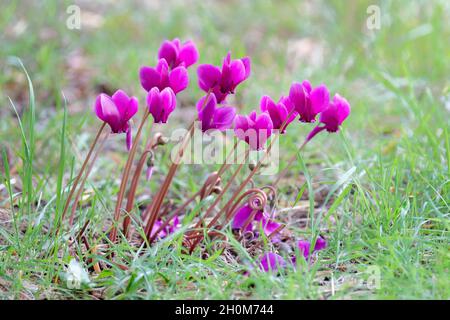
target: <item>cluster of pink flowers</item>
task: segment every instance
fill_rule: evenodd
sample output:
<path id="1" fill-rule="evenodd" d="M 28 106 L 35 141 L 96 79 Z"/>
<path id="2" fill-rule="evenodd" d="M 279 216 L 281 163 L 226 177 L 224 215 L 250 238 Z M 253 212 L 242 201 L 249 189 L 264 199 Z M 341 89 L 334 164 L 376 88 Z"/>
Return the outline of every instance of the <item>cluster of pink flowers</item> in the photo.
<path id="1" fill-rule="evenodd" d="M 345 119 L 350 115 L 350 105 L 346 99 L 336 94 L 331 101 L 328 88 L 323 84 L 313 88 L 310 82 L 306 80 L 301 83 L 295 82 L 291 85 L 288 95 L 281 96 L 276 103 L 271 97 L 265 95 L 260 100 L 259 111 L 253 110 L 247 115 L 237 114 L 237 108 L 227 104 L 227 98 L 235 93 L 238 86 L 250 77 L 251 69 L 251 58 L 232 59 L 229 52 L 223 60 L 221 67 L 209 64 L 203 64 L 197 67 L 198 85 L 205 95 L 200 98 L 196 105 L 202 131 L 234 129 L 237 138 L 244 141 L 254 150 L 264 149 L 267 141 L 276 129 L 281 134 L 285 134 L 288 126 L 296 119 L 303 123 L 319 122 L 306 137 L 306 142 L 322 131 L 337 132 Z M 167 123 L 170 115 L 177 107 L 177 94 L 186 89 L 189 84 L 188 68 L 196 63 L 199 58 L 198 50 L 192 40 L 182 43 L 177 39 L 164 41 L 159 49 L 156 66 L 143 66 L 139 72 L 140 84 L 147 93 L 146 104 L 148 114 L 152 115 L 154 123 Z M 119 90 L 111 97 L 102 93 L 97 98 L 95 104 L 95 112 L 98 117 L 110 126 L 112 133 L 126 133 L 128 150 L 131 146 L 132 140 L 130 119 L 138 112 L 138 100 L 134 97 L 129 97 L 123 90 Z M 281 225 L 277 221 L 263 210 L 254 213 L 248 205 L 244 205 L 236 211 L 231 228 L 241 229 L 245 225 L 245 231 L 261 231 L 268 236 Z M 261 269 L 266 271 L 286 264 L 285 260 L 275 253 L 269 252 L 261 257 Z M 307 260 L 310 255 L 310 250 L 317 251 L 326 247 L 326 241 L 322 238 L 318 238 L 313 249 L 308 241 L 298 241 L 298 249 Z M 180 225 L 177 217 L 168 227 L 159 232 L 158 237 L 162 238 L 178 229 Z M 153 229 L 155 232 L 162 223 L 158 220 Z M 278 241 L 276 236 L 271 241 Z"/>

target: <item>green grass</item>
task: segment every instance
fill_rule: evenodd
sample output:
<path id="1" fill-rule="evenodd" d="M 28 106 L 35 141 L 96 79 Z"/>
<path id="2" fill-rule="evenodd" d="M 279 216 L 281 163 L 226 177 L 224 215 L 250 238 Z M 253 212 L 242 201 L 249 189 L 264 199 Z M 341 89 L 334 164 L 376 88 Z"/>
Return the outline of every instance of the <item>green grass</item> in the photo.
<path id="1" fill-rule="evenodd" d="M 94 295 L 117 299 L 231 298 L 258 299 L 362 299 L 449 299 L 450 130 L 449 101 L 450 46 L 449 1 L 380 1 L 382 22 L 380 30 L 368 31 L 365 26 L 369 1 L 335 1 L 301 4 L 296 1 L 238 1 L 196 2 L 184 7 L 179 1 L 150 8 L 137 2 L 108 7 L 99 4 L 81 5 L 83 11 L 98 14 L 103 21 L 100 27 L 83 26 L 81 30 L 68 30 L 65 25 L 67 4 L 46 0 L 38 8 L 48 14 L 33 14 L 36 4 L 25 5 L 23 1 L 7 1 L 0 13 L 1 42 L 0 53 L 0 145 L 2 152 L 0 207 L 14 213 L 6 221 L 0 220 L 0 298 L 90 298 Z M 254 271 L 248 276 L 242 272 L 257 265 L 239 243 L 230 242 L 246 264 L 234 262 L 211 250 L 209 259 L 201 259 L 199 250 L 191 256 L 181 254 L 180 232 L 148 249 L 132 247 L 123 242 L 112 247 L 117 259 L 131 268 L 125 272 L 114 265 L 97 276 L 90 275 L 92 288 L 70 289 L 61 278 L 71 257 L 67 242 L 87 220 L 91 220 L 87 236 L 92 245 L 106 241 L 105 221 L 112 216 L 122 168 L 125 162 L 124 136 L 111 137 L 86 186 L 90 191 L 87 205 L 78 209 L 79 222 L 74 229 L 55 235 L 66 193 L 100 124 L 92 114 L 91 107 L 100 87 L 112 90 L 120 87 L 145 100 L 137 78 L 138 66 L 154 64 L 157 47 L 164 38 L 195 39 L 201 54 L 200 62 L 218 64 L 229 49 L 237 57 L 248 53 L 253 60 L 252 77 L 241 86 L 233 103 L 246 111 L 257 107 L 261 94 L 286 95 L 291 82 L 308 78 L 315 84 L 322 82 L 351 101 L 352 113 L 339 135 L 320 134 L 308 145 L 291 171 L 291 177 L 279 186 L 280 206 L 295 203 L 297 194 L 310 211 L 317 214 L 307 229 L 294 224 L 287 226 L 295 236 L 310 238 L 320 232 L 326 235 L 329 245 L 313 265 L 287 269 L 277 276 Z M 181 166 L 170 192 L 170 198 L 178 204 L 197 190 L 212 166 L 197 167 L 201 174 L 192 174 L 192 166 Z M 190 90 L 180 95 L 179 113 L 173 115 L 171 128 L 189 125 L 181 115 L 193 113 L 195 101 L 200 95 L 192 68 Z M 282 163 L 288 160 L 310 128 L 294 123 L 280 142 Z M 151 183 L 139 186 L 140 201 L 145 202 L 160 186 L 159 178 L 167 171 L 168 147 L 155 156 L 160 165 Z M 312 45 L 306 58 L 292 58 L 293 42 L 308 37 Z M 325 190 L 326 205 L 313 210 L 314 196 Z M 80 68 L 68 67 L 74 54 L 88 61 Z M 379 288 L 368 287 L 364 282 L 379 273 Z M 27 78 L 14 56 L 21 58 L 31 79 Z M 322 61 L 310 63 L 321 51 L 324 55 Z M 257 177 L 257 183 L 268 184 L 267 178 Z M 27 28 L 19 33 L 23 21 Z M 169 127 L 159 129 L 169 134 Z M 61 92 L 67 97 L 67 106 Z"/>

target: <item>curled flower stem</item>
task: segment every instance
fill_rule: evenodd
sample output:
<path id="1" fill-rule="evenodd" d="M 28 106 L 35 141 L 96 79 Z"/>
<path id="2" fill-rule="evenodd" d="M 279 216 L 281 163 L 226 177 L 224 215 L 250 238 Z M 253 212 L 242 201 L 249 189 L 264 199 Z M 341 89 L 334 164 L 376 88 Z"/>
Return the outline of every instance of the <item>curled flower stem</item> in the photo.
<path id="1" fill-rule="evenodd" d="M 244 198 L 251 194 L 256 193 L 262 207 L 264 207 L 266 203 L 267 199 L 265 194 L 262 190 L 258 189 L 250 189 L 242 194 L 237 200 L 229 211 L 233 213 L 240 204 Z M 207 229 L 210 229 L 218 220 L 224 211 L 225 210 L 220 210 L 207 226 Z M 203 238 L 202 233 L 197 233 L 197 239 L 193 243 L 190 248 L 189 252 L 192 253 L 195 248 L 198 244 Z M 225 223 L 221 225 L 226 225 L 231 218 L 232 214 L 227 214 L 225 219 Z M 248 201 L 252 203 L 257 198 L 253 198 Z M 257 209 L 256 207 L 252 209 Z M 197 226 L 194 228 L 198 228 Z"/>
<path id="2" fill-rule="evenodd" d="M 220 201 L 233 182 L 236 177 L 242 169 L 242 168 L 244 164 L 247 160 L 249 156 L 249 149 L 247 149 L 244 160 L 239 166 L 232 176 L 228 181 L 221 193 L 217 196 L 215 200 L 207 210 L 202 218 L 199 220 L 194 228 L 195 229 L 199 228 L 204 219 L 208 217 L 215 207 Z M 214 223 L 216 221 L 220 215 L 218 213 L 215 218 L 213 218 Z M 197 243 L 195 243 L 194 248 L 196 244 Z"/>
<path id="3" fill-rule="evenodd" d="M 139 140 L 145 123 L 149 115 L 149 110 L 146 108 L 142 119 L 137 132 L 132 148 L 128 157 L 127 162 L 125 166 L 121 183 L 118 195 L 114 214 L 114 218 L 111 231 L 109 235 L 110 240 L 114 243 L 116 241 L 117 233 L 117 229 L 115 225 L 120 218 L 120 213 L 124 195 L 131 168 L 137 148 L 139 144 Z"/>
<path id="4" fill-rule="evenodd" d="M 104 139 L 101 141 L 100 145 L 97 149 L 89 166 L 78 189 L 78 191 L 75 196 L 73 205 L 71 210 L 71 214 L 69 220 L 69 229 L 73 224 L 79 200 L 84 190 L 84 186 L 93 168 L 97 158 L 105 143 L 109 135 L 106 135 Z"/>
<path id="5" fill-rule="evenodd" d="M 68 210 L 71 200 L 83 174 L 92 155 L 94 149 L 106 125 L 106 122 L 103 122 L 103 123 L 99 129 L 95 138 L 91 145 L 87 155 L 77 176 L 71 188 L 68 196 L 66 200 L 65 204 L 61 217 L 61 222 L 63 221 Z M 59 231 L 59 225 L 56 231 L 57 234 Z"/>

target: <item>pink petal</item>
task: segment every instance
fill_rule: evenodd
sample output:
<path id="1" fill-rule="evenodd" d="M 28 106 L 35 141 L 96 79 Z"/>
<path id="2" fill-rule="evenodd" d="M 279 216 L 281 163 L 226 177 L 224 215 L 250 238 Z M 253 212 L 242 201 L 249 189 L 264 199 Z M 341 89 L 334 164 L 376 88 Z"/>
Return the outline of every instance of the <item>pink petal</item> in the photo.
<path id="1" fill-rule="evenodd" d="M 184 44 L 179 53 L 178 59 L 183 62 L 186 68 L 194 64 L 198 61 L 199 57 L 199 54 L 197 49 L 195 45 L 192 41 L 189 41 Z"/>
<path id="2" fill-rule="evenodd" d="M 161 83 L 161 74 L 154 68 L 145 66 L 141 68 L 139 73 L 141 85 L 146 91 L 149 91 L 156 86 L 158 89 Z"/>
<path id="3" fill-rule="evenodd" d="M 178 54 L 178 50 L 174 44 L 171 41 L 165 40 L 162 44 L 158 52 L 158 58 L 161 59 L 165 59 L 170 66 L 174 66 L 176 62 Z"/>
<path id="4" fill-rule="evenodd" d="M 321 85 L 311 91 L 310 96 L 311 102 L 312 114 L 316 115 L 321 112 L 327 107 L 328 107 L 329 101 L 329 94 L 328 90 L 325 85 Z"/>
<path id="5" fill-rule="evenodd" d="M 113 100 L 108 96 L 105 94 L 101 94 L 100 97 L 101 112 L 104 118 L 104 121 L 108 123 L 110 126 L 113 132 L 116 133 L 120 132 L 121 128 L 121 116 L 119 111 Z"/>
<path id="6" fill-rule="evenodd" d="M 282 257 L 277 254 L 269 252 L 269 253 L 264 254 L 260 259 L 260 268 L 261 270 L 266 272 L 273 271 L 277 271 L 279 267 L 283 268 L 287 265 L 285 261 Z"/>
<path id="7" fill-rule="evenodd" d="M 130 151 L 132 146 L 132 131 L 130 126 L 126 132 L 126 138 L 127 150 Z"/>
<path id="8" fill-rule="evenodd" d="M 176 94 L 187 88 L 187 87 L 189 83 L 188 73 L 186 68 L 182 66 L 179 66 L 171 71 L 169 75 L 169 82 L 170 86 L 174 92 Z"/>
<path id="9" fill-rule="evenodd" d="M 253 211 L 251 207 L 247 205 L 244 205 L 238 210 L 234 216 L 232 223 L 232 228 L 234 229 L 238 229 L 242 228 L 252 213 L 252 211 Z M 247 226 L 246 231 L 251 231 L 252 228 L 251 223 Z"/>
<path id="10" fill-rule="evenodd" d="M 221 72 L 219 68 L 215 66 L 207 64 L 203 64 L 198 67 L 197 70 L 198 77 L 199 87 L 206 92 L 207 92 L 212 88 L 218 84 L 221 77 Z"/>
<path id="11" fill-rule="evenodd" d="M 215 128 L 222 131 L 228 129 L 232 126 L 234 119 L 236 115 L 236 109 L 233 107 L 228 107 L 224 106 L 215 110 L 213 123 Z"/>

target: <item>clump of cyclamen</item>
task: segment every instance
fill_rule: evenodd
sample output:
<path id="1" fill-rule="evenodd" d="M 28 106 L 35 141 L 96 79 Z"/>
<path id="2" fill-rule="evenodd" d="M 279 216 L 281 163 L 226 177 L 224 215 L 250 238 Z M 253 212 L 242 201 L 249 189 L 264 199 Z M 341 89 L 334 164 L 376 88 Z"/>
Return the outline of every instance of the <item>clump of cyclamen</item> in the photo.
<path id="1" fill-rule="evenodd" d="M 298 117 L 301 122 L 314 124 L 319 116 L 319 122 L 306 137 L 305 144 L 321 131 L 336 132 L 351 112 L 350 103 L 337 93 L 331 102 L 328 88 L 323 84 L 313 88 L 309 81 L 295 82 L 291 85 L 288 96 L 283 96 L 276 102 L 266 95 L 261 98 L 259 114 L 254 110 L 247 115 L 236 115 L 236 108 L 226 104 L 227 97 L 235 93 L 237 86 L 250 77 L 251 61 L 249 57 L 238 59 L 231 59 L 231 52 L 224 58 L 221 68 L 210 64 L 202 64 L 197 69 L 199 87 L 207 93 L 196 104 L 202 132 L 213 129 L 222 131 L 233 127 L 237 138 L 244 141 L 254 150 L 260 150 L 264 148 L 267 141 L 275 129 L 282 134 L 286 132 L 286 128 Z M 176 95 L 188 87 L 189 81 L 187 69 L 198 61 L 200 55 L 192 40 L 182 43 L 177 39 L 164 41 L 159 48 L 156 67 L 143 66 L 139 72 L 141 86 L 147 91 L 147 100 L 148 114 L 152 115 L 154 123 L 167 123 L 170 115 L 176 108 Z M 138 112 L 138 100 L 134 97 L 130 97 L 122 90 L 117 90 L 111 97 L 103 93 L 97 97 L 94 108 L 97 117 L 109 125 L 113 133 L 126 133 L 127 148 L 131 149 L 132 139 L 130 119 Z M 267 237 L 280 227 L 272 215 L 267 214 L 265 210 L 256 210 L 245 204 L 235 212 L 231 228 L 257 233 L 260 229 Z M 285 259 L 276 253 L 267 252 L 260 259 L 260 268 L 264 271 L 274 271 L 287 265 Z M 310 241 L 300 240 L 297 243 L 298 250 L 307 262 L 313 253 L 327 247 L 327 241 L 320 236 L 312 249 Z M 181 225 L 176 215 L 156 236 L 156 232 L 164 223 L 158 219 L 151 230 L 151 237 L 163 238 L 179 229 Z M 147 180 L 151 177 L 153 170 L 152 164 L 147 171 Z M 270 240 L 275 243 L 279 239 L 275 236 Z M 296 263 L 296 257 L 292 257 L 290 263 Z"/>

